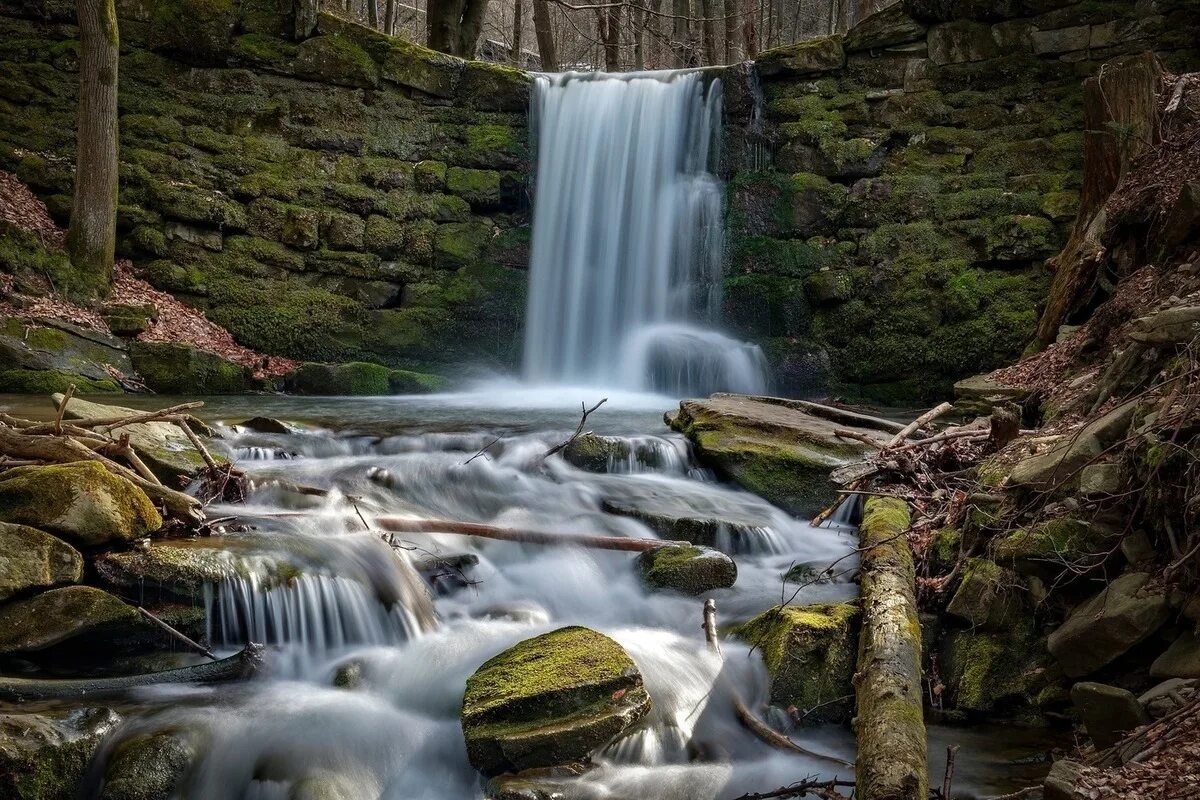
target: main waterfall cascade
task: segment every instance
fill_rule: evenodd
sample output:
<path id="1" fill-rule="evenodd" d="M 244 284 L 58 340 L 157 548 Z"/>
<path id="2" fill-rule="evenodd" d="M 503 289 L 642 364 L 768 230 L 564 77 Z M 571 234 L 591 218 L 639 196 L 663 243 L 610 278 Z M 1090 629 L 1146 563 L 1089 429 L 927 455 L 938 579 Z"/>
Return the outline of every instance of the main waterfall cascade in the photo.
<path id="1" fill-rule="evenodd" d="M 525 336 L 524 377 L 531 381 L 598 385 L 683 396 L 722 390 L 761 393 L 767 389 L 765 362 L 761 349 L 718 332 L 724 252 L 723 186 L 715 174 L 721 122 L 721 83 L 694 71 L 604 75 L 569 74 L 538 77 L 532 111 L 537 161 L 530 286 Z"/>

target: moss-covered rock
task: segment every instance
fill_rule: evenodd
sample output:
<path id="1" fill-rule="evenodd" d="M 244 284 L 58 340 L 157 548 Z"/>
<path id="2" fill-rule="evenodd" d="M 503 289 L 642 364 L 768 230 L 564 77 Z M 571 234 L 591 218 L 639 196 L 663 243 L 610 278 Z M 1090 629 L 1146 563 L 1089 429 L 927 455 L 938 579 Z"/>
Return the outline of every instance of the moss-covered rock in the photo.
<path id="1" fill-rule="evenodd" d="M 461 716 L 469 759 L 474 767 L 487 775 L 562 764 L 584 759 L 625 732 L 649 711 L 651 703 L 636 664 L 616 642 L 588 628 L 566 627 L 519 643 L 484 663 L 467 681 Z"/>
<path id="2" fill-rule="evenodd" d="M 628 459 L 631 453 L 630 443 L 624 439 L 587 433 L 573 439 L 562 451 L 562 458 L 577 468 L 596 473 L 608 472 L 613 463 L 621 463 Z"/>
<path id="3" fill-rule="evenodd" d="M 186 344 L 153 342 L 136 342 L 131 345 L 131 357 L 135 368 L 148 387 L 162 394 L 235 394 L 242 393 L 256 386 L 250 370 L 213 353 Z"/>
<path id="4" fill-rule="evenodd" d="M 1033 703 L 1037 693 L 1046 684 L 1044 643 L 1035 636 L 1030 621 L 1024 621 L 1003 631 L 987 632 L 970 630 L 952 631 L 944 639 L 941 652 L 942 677 L 954 706 L 963 711 L 981 713 L 999 713 L 1014 712 Z"/>
<path id="5" fill-rule="evenodd" d="M 1017 574 L 987 559 L 974 558 L 968 560 L 963 570 L 960 584 L 946 608 L 946 612 L 981 629 L 1007 629 L 1018 623 L 1020 616 L 1026 613 L 1026 588 Z"/>
<path id="6" fill-rule="evenodd" d="M 365 88 L 375 87 L 379 82 L 379 69 L 369 54 L 360 46 L 348 37 L 329 35 L 310 38 L 300 43 L 294 65 L 297 75 L 326 83 Z"/>
<path id="7" fill-rule="evenodd" d="M 450 382 L 444 376 L 399 369 L 394 369 L 388 371 L 388 379 L 389 393 L 397 395 L 429 394 L 443 392 L 449 388 Z"/>
<path id="8" fill-rule="evenodd" d="M 390 372 L 386 366 L 362 362 L 353 362 L 339 365 L 305 363 L 284 377 L 285 390 L 298 394 L 331 396 L 338 395 L 386 395 L 391 393 Z"/>
<path id="9" fill-rule="evenodd" d="M 37 590 L 79 582 L 82 576 L 83 560 L 79 552 L 64 542 L 42 531 L 23 525 L 0 523 L 0 602 L 13 596 Z"/>
<path id="10" fill-rule="evenodd" d="M 12 602 L 0 608 L 0 653 L 29 653 L 39 651 L 77 639 L 93 642 L 110 636 L 115 641 L 130 640 L 140 636 L 144 625 L 134 607 L 97 588 L 85 586 L 69 586 L 48 591 L 28 599 Z"/>
<path id="11" fill-rule="evenodd" d="M 829 72 L 839 69 L 845 64 L 845 56 L 842 46 L 842 36 L 831 36 L 806 41 L 766 51 L 759 55 L 755 63 L 760 75 L 765 77 L 788 76 L 805 76 Z"/>
<path id="12" fill-rule="evenodd" d="M 1042 521 L 1030 527 L 1018 530 L 993 540 L 989 546 L 992 557 L 1000 563 L 1010 565 L 1026 574 L 1058 574 L 1069 568 L 1076 570 L 1086 567 L 1094 568 L 1102 565 L 1115 540 L 1119 537 L 1119 532 L 1101 524 L 1069 517 L 1060 517 Z"/>
<path id="13" fill-rule="evenodd" d="M 109 471 L 98 462 L 86 461 L 57 465 L 19 467 L 0 474 L 0 519 L 8 522 L 32 526 L 56 533 L 84 546 L 96 546 L 142 538 L 162 526 L 162 519 L 145 493 L 131 482 Z"/>
<path id="14" fill-rule="evenodd" d="M 121 391 L 105 367 L 111 366 L 123 373 L 132 373 L 132 366 L 124 343 L 117 338 L 63 321 L 47 321 L 43 323 L 11 317 L 0 317 L 0 372 L 5 374 L 4 391 L 38 393 L 64 390 L 70 382 L 75 382 L 80 393 L 104 393 Z"/>
<path id="15" fill-rule="evenodd" d="M 642 552 L 634 562 L 644 584 L 651 589 L 669 589 L 692 595 L 698 595 L 715 589 L 731 587 L 737 580 L 737 565 L 728 555 L 713 549 L 688 545 L 669 545 Z"/>
<path id="16" fill-rule="evenodd" d="M 853 689 L 851 681 L 854 673 L 857 647 L 855 633 L 859 611 L 853 604 L 840 605 L 784 606 L 773 608 L 737 628 L 733 635 L 761 650 L 771 677 L 771 702 L 784 708 L 794 708 L 802 712 L 813 711 L 804 718 L 813 722 L 847 720 L 851 714 Z"/>
<path id="17" fill-rule="evenodd" d="M 186 773 L 198 754 L 195 737 L 181 732 L 165 731 L 141 734 L 124 739 L 114 746 L 105 769 L 103 787 L 99 796 L 100 800 L 154 800 L 172 796 L 182 785 Z"/>
<path id="18" fill-rule="evenodd" d="M 0 714 L 0 795 L 13 800 L 74 800 L 94 754 L 104 739 L 121 724 L 121 717 L 111 709 L 96 707 L 65 707 L 33 713 L 16 711 Z"/>
<path id="19" fill-rule="evenodd" d="M 103 317 L 110 330 L 117 336 L 128 337 L 134 337 L 148 329 L 158 316 L 157 309 L 151 304 L 111 303 L 106 303 L 103 310 Z"/>

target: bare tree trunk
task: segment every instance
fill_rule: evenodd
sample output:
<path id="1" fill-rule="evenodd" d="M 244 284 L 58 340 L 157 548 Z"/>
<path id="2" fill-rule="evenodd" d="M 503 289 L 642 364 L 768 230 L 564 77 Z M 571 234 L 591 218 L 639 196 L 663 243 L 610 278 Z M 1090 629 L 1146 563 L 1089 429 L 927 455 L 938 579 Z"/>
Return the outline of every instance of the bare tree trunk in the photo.
<path id="1" fill-rule="evenodd" d="M 523 4 L 522 0 L 514 0 L 513 10 L 514 14 L 512 42 L 511 46 L 513 63 L 519 68 L 524 66 L 521 53 L 522 47 L 523 19 Z"/>
<path id="2" fill-rule="evenodd" d="M 105 295 L 111 282 L 115 253 L 117 192 L 118 188 L 118 131 L 117 98 L 119 37 L 114 0 L 78 0 L 77 11 L 81 43 L 79 70 L 80 78 L 76 165 L 73 204 L 66 246 L 78 277 L 76 282 L 81 293 L 89 293 L 95 288 Z"/>
<path id="3" fill-rule="evenodd" d="M 378 0 L 367 0 L 368 21 L 369 25 L 372 29 L 379 30 Z"/>
<path id="4" fill-rule="evenodd" d="M 600 40 L 603 46 L 605 69 L 610 72 L 620 71 L 620 52 L 619 48 L 620 36 L 620 6 L 615 7 L 597 9 L 597 26 Z"/>
<path id="5" fill-rule="evenodd" d="M 715 9 L 718 4 L 717 0 L 699 0 L 700 13 L 702 18 L 703 48 L 704 63 L 708 65 L 718 64 L 720 59 L 719 50 L 719 44 L 717 38 L 716 16 Z"/>
<path id="6" fill-rule="evenodd" d="M 427 46 L 431 49 L 468 59 L 474 57 L 477 43 L 488 4 L 486 0 L 431 0 L 426 11 Z"/>
<path id="7" fill-rule="evenodd" d="M 754 0 L 744 0 L 742 34 L 743 32 L 743 54 L 746 59 L 753 59 L 759 53 Z"/>
<path id="8" fill-rule="evenodd" d="M 725 43 L 725 63 L 730 64 L 740 62 L 738 42 L 739 36 L 738 14 L 739 10 L 738 0 L 724 0 L 723 4 Z"/>
<path id="9" fill-rule="evenodd" d="M 387 35 L 395 36 L 396 18 L 396 9 L 397 0 L 386 0 L 385 8 L 384 31 Z"/>
<path id="10" fill-rule="evenodd" d="M 458 50 L 455 54 L 468 59 L 474 58 L 477 44 L 482 28 L 489 0 L 465 0 L 465 6 L 459 31 L 458 44 Z"/>
<path id="11" fill-rule="evenodd" d="M 662 0 L 650 0 L 649 10 L 654 13 L 649 14 L 649 26 L 648 31 L 651 35 L 652 53 L 651 63 L 654 68 L 661 68 L 667 63 L 666 52 L 664 45 L 664 18 L 661 14 Z"/>
<path id="12" fill-rule="evenodd" d="M 533 0 L 534 27 L 540 55 L 542 70 L 552 72 L 559 70 L 556 45 L 550 17 L 548 4 L 549 0 Z"/>
<path id="13" fill-rule="evenodd" d="M 638 70 L 645 70 L 646 12 L 641 0 L 635 0 L 631 12 L 631 22 L 633 39 L 634 59 L 634 67 Z"/>
<path id="14" fill-rule="evenodd" d="M 689 59 L 688 53 L 690 34 L 690 5 L 689 0 L 673 0 L 672 8 L 673 16 L 672 43 L 676 56 L 676 67 L 687 66 Z"/>

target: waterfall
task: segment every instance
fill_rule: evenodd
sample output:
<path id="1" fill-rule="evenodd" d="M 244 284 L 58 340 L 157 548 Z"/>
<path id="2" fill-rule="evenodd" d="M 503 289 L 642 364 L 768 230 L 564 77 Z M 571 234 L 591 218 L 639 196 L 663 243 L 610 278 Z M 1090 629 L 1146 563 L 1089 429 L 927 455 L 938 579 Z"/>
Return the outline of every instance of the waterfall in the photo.
<path id="1" fill-rule="evenodd" d="M 723 186 L 714 173 L 721 127 L 721 85 L 695 71 L 642 73 L 625 76 L 568 74 L 538 78 L 532 112 L 538 157 L 524 367 L 527 380 L 601 384 L 680 395 L 719 391 L 764 392 L 765 361 L 760 349 L 717 332 L 724 256 Z"/>

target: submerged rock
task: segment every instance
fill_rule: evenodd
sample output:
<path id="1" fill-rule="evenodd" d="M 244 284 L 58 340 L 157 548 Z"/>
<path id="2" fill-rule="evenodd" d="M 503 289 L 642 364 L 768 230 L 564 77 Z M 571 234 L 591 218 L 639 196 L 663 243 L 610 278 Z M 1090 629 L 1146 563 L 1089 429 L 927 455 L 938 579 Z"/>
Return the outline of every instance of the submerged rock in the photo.
<path id="1" fill-rule="evenodd" d="M 736 550 L 742 539 L 751 539 L 755 530 L 764 527 L 769 521 L 760 516 L 742 513 L 736 509 L 698 508 L 688 502 L 689 498 L 676 496 L 669 493 L 657 494 L 651 491 L 639 491 L 638 495 L 627 494 L 606 496 L 601 503 L 603 509 L 610 513 L 633 518 L 644 524 L 664 539 L 687 542 L 704 547 L 731 546 Z"/>
<path id="2" fill-rule="evenodd" d="M 671 589 L 687 594 L 697 595 L 715 589 L 732 587 L 737 579 L 737 565 L 728 555 L 709 548 L 686 545 L 670 545 L 643 552 L 634 560 L 643 582 L 650 589 Z"/>
<path id="3" fill-rule="evenodd" d="M 834 498 L 834 490 L 828 476 L 832 469 L 857 460 L 874 450 L 862 442 L 835 436 L 834 429 L 845 428 L 882 440 L 887 436 L 882 432 L 817 417 L 787 402 L 718 393 L 707 400 L 686 400 L 681 402 L 679 411 L 667 416 L 667 422 L 672 428 L 685 434 L 696 446 L 700 457 L 743 487 L 790 512 L 805 515 L 819 511 Z"/>
<path id="4" fill-rule="evenodd" d="M 94 587 L 71 586 L 45 592 L 28 599 L 10 603 L 0 608 L 0 653 L 23 653 L 39 651 L 79 637 L 95 638 L 107 636 L 134 638 L 145 626 L 135 609 L 114 596 Z"/>
<path id="5" fill-rule="evenodd" d="M 134 736 L 122 741 L 115 746 L 108 760 L 100 800 L 155 800 L 174 796 L 198 751 L 192 737 L 179 733 L 165 731 Z"/>
<path id="6" fill-rule="evenodd" d="M 1149 717 L 1134 695 L 1128 691 L 1117 687 L 1091 682 L 1079 682 L 1071 690 L 1072 701 L 1080 713 L 1087 731 L 1098 749 L 1106 748 L 1120 741 L 1124 734 L 1149 721 Z"/>
<path id="7" fill-rule="evenodd" d="M 245 428 L 259 433 L 278 434 L 289 434 L 294 432 L 293 428 L 283 421 L 274 418 L 261 416 L 257 416 L 239 423 L 238 427 Z"/>
<path id="8" fill-rule="evenodd" d="M 572 625 L 519 643 L 484 663 L 467 681 L 461 716 L 468 757 L 473 766 L 486 775 L 565 764 L 584 759 L 630 729 L 652 706 L 636 664 L 614 640 L 587 628 Z"/>
<path id="9" fill-rule="evenodd" d="M 93 755 L 103 739 L 117 727 L 121 720 L 118 714 L 107 708 L 65 708 L 41 713 L 0 713 L 0 796 L 10 800 L 74 800 Z"/>
<path id="10" fill-rule="evenodd" d="M 852 708 L 850 698 L 853 694 L 852 678 L 854 673 L 857 647 L 855 631 L 860 610 L 851 604 L 774 607 L 735 629 L 734 636 L 761 650 L 771 679 L 770 698 L 773 704 L 786 708 L 793 708 L 805 715 L 805 722 L 843 721 L 849 718 Z"/>
<path id="11" fill-rule="evenodd" d="M 171 423 L 157 422 L 148 422 L 127 425 L 119 429 L 130 436 L 130 444 L 141 459 L 165 485 L 173 486 L 178 485 L 178 476 L 183 475 L 192 478 L 199 474 L 206 466 L 203 458 L 180 429 Z M 67 406 L 64 418 L 89 420 L 114 418 L 140 413 L 132 409 L 86 401 L 73 398 Z M 62 402 L 62 394 L 55 394 L 52 399 L 56 404 Z M 211 453 L 220 464 L 225 459 L 218 453 Z"/>
<path id="12" fill-rule="evenodd" d="M 1170 604 L 1161 589 L 1150 589 L 1146 587 L 1151 575 L 1147 573 L 1134 572 L 1122 575 L 1095 596 L 1076 607 L 1060 627 L 1049 635 L 1048 648 L 1069 677 L 1078 677 L 1092 673 L 1111 662 L 1154 634 L 1170 616 Z"/>
<path id="13" fill-rule="evenodd" d="M 561 451 L 563 459 L 577 468 L 592 472 L 600 473 L 609 472 L 610 463 L 627 460 L 631 454 L 630 442 L 617 437 L 602 436 L 588 433 L 577 437 Z"/>
<path id="14" fill-rule="evenodd" d="M 161 527 L 162 518 L 144 492 L 130 481 L 111 472 L 98 462 L 81 461 L 65 464 L 14 468 L 0 475 L 0 520 L 39 528 L 62 535 L 83 546 L 97 546 L 142 538 Z"/>
<path id="15" fill-rule="evenodd" d="M 61 585 L 79 582 L 82 575 L 83 561 L 81 555 L 74 548 L 53 536 L 28 526 L 4 523 L 0 523 L 0 601 L 33 589 L 43 589 Z"/>

